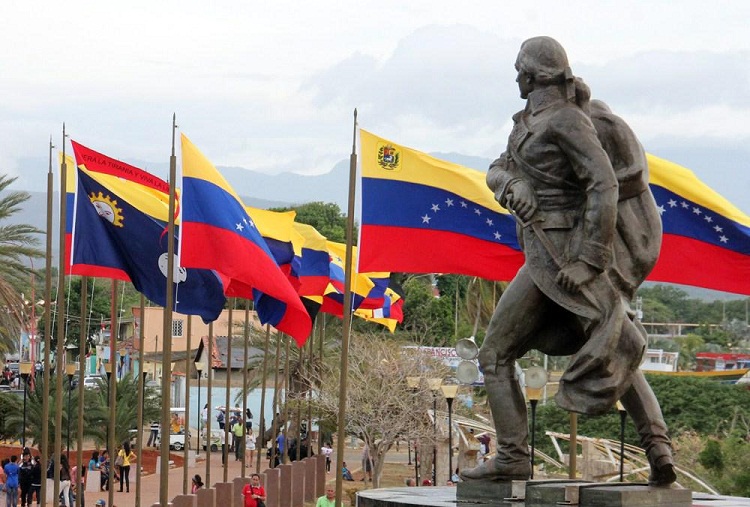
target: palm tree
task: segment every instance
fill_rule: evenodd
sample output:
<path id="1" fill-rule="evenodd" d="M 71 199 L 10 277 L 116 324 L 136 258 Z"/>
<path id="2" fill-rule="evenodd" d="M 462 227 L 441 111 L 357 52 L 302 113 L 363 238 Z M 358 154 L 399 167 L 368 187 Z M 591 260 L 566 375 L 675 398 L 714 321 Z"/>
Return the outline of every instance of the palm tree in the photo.
<path id="1" fill-rule="evenodd" d="M 78 405 L 79 396 L 83 391 L 84 401 L 84 439 L 92 439 L 98 446 L 107 445 L 106 439 L 109 419 L 111 412 L 108 407 L 107 379 L 101 380 L 98 389 L 90 389 L 74 387 L 70 394 L 70 405 L 68 405 L 68 380 L 64 379 L 62 431 L 63 439 L 67 440 L 68 416 L 70 416 L 71 433 L 70 438 L 71 446 L 77 445 Z M 129 374 L 118 381 L 116 389 L 115 442 L 122 442 L 130 437 L 130 431 L 136 428 L 137 418 L 137 378 Z M 39 381 L 34 390 L 29 392 L 27 400 L 26 429 L 28 441 L 35 445 L 40 443 L 43 426 L 41 421 L 43 389 Z M 23 422 L 23 412 L 20 398 L 5 396 L 15 400 L 4 420 L 5 431 L 18 438 L 22 434 Z M 152 420 L 159 417 L 159 396 L 147 388 L 144 403 L 144 420 Z M 49 412 L 55 414 L 55 381 L 50 381 Z M 54 446 L 54 418 L 50 418 L 47 422 L 49 429 L 50 446 Z"/>
<path id="2" fill-rule="evenodd" d="M 24 287 L 28 287 L 29 277 L 32 271 L 26 264 L 26 259 L 44 257 L 44 252 L 35 247 L 40 242 L 35 235 L 44 233 L 31 225 L 23 224 L 9 224 L 7 220 L 21 209 L 21 205 L 30 198 L 30 194 L 22 191 L 8 191 L 7 188 L 18 178 L 0 175 L 0 306 L 5 307 L 6 311 L 0 311 L 0 352 L 14 352 L 17 347 L 20 330 L 26 323 L 23 314 L 23 300 L 21 293 Z"/>

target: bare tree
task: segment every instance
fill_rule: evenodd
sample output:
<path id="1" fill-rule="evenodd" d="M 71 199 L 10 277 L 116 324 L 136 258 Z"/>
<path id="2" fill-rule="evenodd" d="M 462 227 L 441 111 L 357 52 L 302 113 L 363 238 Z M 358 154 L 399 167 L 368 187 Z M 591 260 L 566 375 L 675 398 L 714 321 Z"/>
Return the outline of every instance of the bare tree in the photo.
<path id="1" fill-rule="evenodd" d="M 432 441 L 433 433 L 427 414 L 432 407 L 433 396 L 425 379 L 432 378 L 445 378 L 448 370 L 444 365 L 422 355 L 415 348 L 407 349 L 393 340 L 374 335 L 358 335 L 352 340 L 349 352 L 348 395 L 346 402 L 346 432 L 362 439 L 369 448 L 373 477 L 373 487 L 379 487 L 386 454 L 398 440 Z M 316 401 L 323 413 L 335 420 L 340 405 L 338 397 L 339 369 L 337 360 L 323 366 L 319 378 L 312 379 L 312 385 L 324 385 L 325 389 L 320 391 Z M 410 388 L 409 376 L 419 380 Z"/>

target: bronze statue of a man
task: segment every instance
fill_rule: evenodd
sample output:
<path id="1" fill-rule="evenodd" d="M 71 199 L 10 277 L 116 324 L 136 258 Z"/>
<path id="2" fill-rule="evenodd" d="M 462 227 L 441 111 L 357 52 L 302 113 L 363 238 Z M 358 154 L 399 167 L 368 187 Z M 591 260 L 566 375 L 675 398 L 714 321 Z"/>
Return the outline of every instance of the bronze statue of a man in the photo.
<path id="1" fill-rule="evenodd" d="M 514 124 L 506 150 L 490 167 L 486 181 L 500 204 L 515 214 L 519 240 L 525 254 L 525 263 L 503 294 L 491 320 L 479 356 L 497 435 L 497 454 L 490 460 L 461 474 L 467 480 L 497 480 L 528 479 L 531 471 L 528 444 L 528 427 L 525 400 L 514 374 L 514 361 L 533 348 L 551 355 L 573 355 L 561 381 L 556 403 L 566 410 L 592 415 L 607 412 L 619 398 L 635 422 L 651 466 L 650 484 L 667 486 L 676 480 L 670 443 L 659 405 L 639 368 L 645 345 L 645 332 L 628 307 L 633 294 L 657 261 L 661 238 L 661 222 L 649 188 L 645 153 L 629 127 L 602 103 L 590 101 L 588 87 L 571 73 L 564 48 L 551 37 L 536 37 L 523 42 L 515 65 L 521 97 L 528 100 L 525 108 L 513 116 Z"/>

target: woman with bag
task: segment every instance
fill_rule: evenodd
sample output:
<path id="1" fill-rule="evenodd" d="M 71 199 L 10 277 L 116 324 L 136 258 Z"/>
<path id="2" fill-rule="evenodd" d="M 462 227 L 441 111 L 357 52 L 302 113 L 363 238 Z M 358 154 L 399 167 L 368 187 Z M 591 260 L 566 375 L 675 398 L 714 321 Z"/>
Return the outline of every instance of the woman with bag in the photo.
<path id="1" fill-rule="evenodd" d="M 244 507 L 265 507 L 266 493 L 260 482 L 260 474 L 254 473 L 251 477 L 251 482 L 245 485 L 242 492 L 244 499 Z"/>

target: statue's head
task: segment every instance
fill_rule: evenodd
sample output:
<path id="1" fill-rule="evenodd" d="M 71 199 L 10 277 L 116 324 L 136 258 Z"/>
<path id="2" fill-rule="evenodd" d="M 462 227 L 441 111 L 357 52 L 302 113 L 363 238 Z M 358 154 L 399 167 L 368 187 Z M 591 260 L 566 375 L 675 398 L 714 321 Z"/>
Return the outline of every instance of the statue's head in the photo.
<path id="1" fill-rule="evenodd" d="M 519 72 L 519 79 L 522 79 L 522 74 L 536 83 L 543 86 L 555 84 L 561 84 L 567 81 L 572 81 L 573 77 L 564 48 L 553 38 L 546 36 L 540 36 L 526 40 L 521 46 L 516 62 L 516 68 Z"/>

